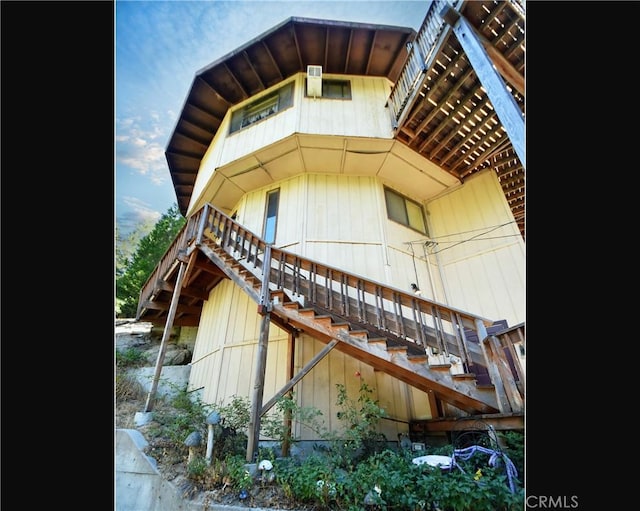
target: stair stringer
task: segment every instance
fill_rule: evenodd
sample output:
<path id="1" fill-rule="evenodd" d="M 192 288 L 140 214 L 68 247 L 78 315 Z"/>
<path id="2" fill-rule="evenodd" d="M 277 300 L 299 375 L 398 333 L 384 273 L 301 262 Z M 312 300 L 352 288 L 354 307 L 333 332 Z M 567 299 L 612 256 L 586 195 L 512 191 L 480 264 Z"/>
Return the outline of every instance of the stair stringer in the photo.
<path id="1" fill-rule="evenodd" d="M 470 414 L 495 413 L 499 411 L 495 393 L 489 388 L 481 389 L 477 388 L 474 381 L 464 378 L 458 379 L 448 371 L 448 365 L 431 367 L 421 359 L 413 359 L 404 352 L 388 350 L 386 344 L 376 337 L 372 343 L 368 338 L 361 335 L 351 335 L 352 330 L 341 323 L 336 326 L 325 319 L 328 317 L 323 315 L 318 316 L 301 314 L 299 308 L 290 306 L 285 303 L 273 303 L 272 314 L 276 314 L 287 323 L 325 343 L 335 339 L 339 341 L 335 349 L 351 356 L 422 391 L 433 391 L 438 398 Z"/>
<path id="2" fill-rule="evenodd" d="M 320 314 L 321 320 L 316 319 L 316 314 L 309 318 L 300 313 L 300 301 L 292 300 L 284 290 L 276 289 L 274 283 L 270 284 L 272 295 L 282 293 L 282 300 L 272 302 L 271 312 L 280 318 L 280 322 L 294 327 L 325 343 L 335 339 L 339 341 L 335 349 L 351 356 L 422 391 L 433 391 L 436 397 L 470 414 L 484 414 L 499 413 L 499 408 L 495 391 L 490 387 L 477 387 L 471 374 L 451 375 L 448 364 L 431 366 L 424 362 L 424 358 L 410 356 L 397 349 L 389 349 L 386 342 L 387 332 L 380 330 L 380 337 L 372 338 L 370 324 L 354 333 L 351 327 L 353 320 L 345 321 L 337 327 L 332 326 L 334 321 L 327 321 L 328 315 Z M 197 247 L 235 283 L 257 303 L 260 303 L 260 291 L 262 279 L 262 269 L 257 265 L 252 265 L 240 260 L 223 248 L 216 244 L 202 243 Z M 366 329 L 366 336 L 361 335 Z"/>

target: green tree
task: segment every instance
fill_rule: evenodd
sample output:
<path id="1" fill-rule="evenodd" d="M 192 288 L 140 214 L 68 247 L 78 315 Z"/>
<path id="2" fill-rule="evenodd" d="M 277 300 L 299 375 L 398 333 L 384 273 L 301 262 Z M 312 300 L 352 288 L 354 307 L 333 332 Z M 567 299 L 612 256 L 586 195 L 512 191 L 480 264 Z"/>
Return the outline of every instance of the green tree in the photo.
<path id="1" fill-rule="evenodd" d="M 120 227 L 116 224 L 115 237 L 115 249 L 116 277 L 122 276 L 126 271 L 141 239 L 151 231 L 155 225 L 153 220 L 145 220 L 139 222 L 132 230 L 123 232 Z"/>
<path id="2" fill-rule="evenodd" d="M 140 290 L 156 266 L 186 222 L 179 210 L 177 204 L 173 204 L 166 213 L 162 215 L 151 231 L 140 239 L 135 250 L 130 257 L 126 257 L 126 251 L 116 248 L 117 267 L 116 272 L 116 297 L 119 303 L 118 317 L 135 317 L 137 309 Z"/>

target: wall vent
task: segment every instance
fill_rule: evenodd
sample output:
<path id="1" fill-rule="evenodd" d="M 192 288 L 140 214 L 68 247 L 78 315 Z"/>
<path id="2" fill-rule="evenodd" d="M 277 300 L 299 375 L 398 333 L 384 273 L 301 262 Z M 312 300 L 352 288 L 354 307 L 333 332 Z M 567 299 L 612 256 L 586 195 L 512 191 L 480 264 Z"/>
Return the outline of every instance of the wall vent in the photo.
<path id="1" fill-rule="evenodd" d="M 314 97 L 322 97 L 322 66 L 314 65 L 307 65 L 307 96 Z"/>

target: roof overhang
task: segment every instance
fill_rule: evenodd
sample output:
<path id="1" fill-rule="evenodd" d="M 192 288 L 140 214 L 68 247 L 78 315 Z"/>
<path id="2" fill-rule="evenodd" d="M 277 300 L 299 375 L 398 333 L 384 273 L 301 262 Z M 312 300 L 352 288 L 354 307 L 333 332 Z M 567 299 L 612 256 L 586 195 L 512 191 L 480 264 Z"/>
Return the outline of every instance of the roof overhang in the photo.
<path id="1" fill-rule="evenodd" d="M 308 65 L 321 65 L 325 74 L 383 76 L 395 83 L 408 55 L 407 44 L 415 39 L 416 33 L 412 28 L 292 17 L 195 73 L 193 82 L 165 152 L 180 212 L 186 215 L 201 160 L 220 126 L 229 108 L 306 69 Z"/>

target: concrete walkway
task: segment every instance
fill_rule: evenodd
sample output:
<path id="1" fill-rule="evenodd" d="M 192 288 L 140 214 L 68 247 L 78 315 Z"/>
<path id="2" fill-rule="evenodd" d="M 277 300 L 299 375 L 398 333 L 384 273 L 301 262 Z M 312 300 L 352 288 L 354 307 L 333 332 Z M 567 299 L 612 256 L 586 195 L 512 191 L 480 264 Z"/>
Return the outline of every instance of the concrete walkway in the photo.
<path id="1" fill-rule="evenodd" d="M 171 482 L 164 480 L 157 468 L 155 460 L 145 454 L 143 450 L 148 444 L 142 433 L 134 429 L 115 429 L 115 511 L 274 511 L 270 509 L 222 505 L 189 500 L 182 497 L 179 490 Z"/>

